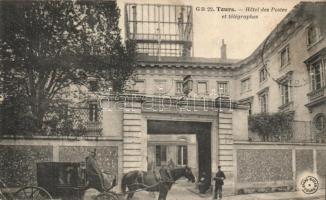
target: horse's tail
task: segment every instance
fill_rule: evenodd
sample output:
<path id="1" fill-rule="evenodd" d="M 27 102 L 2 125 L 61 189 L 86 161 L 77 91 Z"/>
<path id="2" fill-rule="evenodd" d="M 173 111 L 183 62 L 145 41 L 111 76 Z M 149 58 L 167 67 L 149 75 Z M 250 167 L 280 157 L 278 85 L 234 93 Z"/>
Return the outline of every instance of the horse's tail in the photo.
<path id="1" fill-rule="evenodd" d="M 127 174 L 124 174 L 121 181 L 121 189 L 122 193 L 125 193 L 126 192 L 127 182 Z"/>

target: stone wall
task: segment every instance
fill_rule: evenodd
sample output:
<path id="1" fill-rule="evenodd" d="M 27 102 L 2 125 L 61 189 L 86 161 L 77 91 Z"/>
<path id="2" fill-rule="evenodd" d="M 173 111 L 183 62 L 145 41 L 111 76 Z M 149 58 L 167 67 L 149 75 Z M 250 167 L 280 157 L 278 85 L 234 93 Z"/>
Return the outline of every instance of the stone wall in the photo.
<path id="1" fill-rule="evenodd" d="M 100 169 L 104 171 L 109 173 L 110 178 L 112 179 L 113 177 L 118 175 L 118 149 L 117 147 L 107 146 L 96 146 L 97 158 L 98 164 L 100 165 Z M 91 149 L 95 149 L 91 146 L 62 146 L 60 147 L 59 148 L 59 161 L 62 162 L 78 162 L 85 161 L 85 158 L 90 154 L 88 153 Z"/>
<path id="2" fill-rule="evenodd" d="M 313 172 L 314 168 L 313 154 L 313 150 L 311 149 L 297 149 L 299 150 L 295 150 L 296 160 L 296 178 L 297 178 L 303 173 L 307 171 L 309 172 Z"/>
<path id="3" fill-rule="evenodd" d="M 49 161 L 60 162 L 79 162 L 84 161 L 90 149 L 96 148 L 97 152 L 97 159 L 101 169 L 102 170 L 110 173 L 109 178 L 117 177 L 118 181 L 121 179 L 122 173 L 122 165 L 118 155 L 121 154 L 121 142 L 117 141 L 109 141 L 101 140 L 103 141 L 91 140 L 65 140 L 38 138 L 32 139 L 6 139 L 0 141 L 0 178 L 7 186 L 16 188 L 31 185 L 37 186 L 37 180 L 36 163 Z"/>
<path id="4" fill-rule="evenodd" d="M 316 155 L 317 153 L 316 157 L 317 157 L 316 161 L 317 169 L 316 168 L 317 172 L 317 173 L 319 177 L 325 180 L 326 178 L 326 149 L 322 150 L 317 150 Z M 325 181 L 322 181 L 322 187 L 326 188 L 325 187 Z"/>
<path id="5" fill-rule="evenodd" d="M 291 150 L 282 150 L 272 149 L 268 150 L 264 149 L 265 150 L 243 149 L 239 149 L 237 153 L 237 160 L 238 164 L 237 171 L 237 182 L 241 183 L 260 182 L 280 181 L 285 180 L 292 180 L 292 154 Z"/>
<path id="6" fill-rule="evenodd" d="M 298 184 L 303 176 L 308 174 L 317 177 L 322 188 L 324 184 L 326 172 L 326 146 L 317 144 L 303 144 L 265 143 L 257 143 L 235 142 L 234 146 L 235 152 L 235 176 L 234 180 L 235 184 L 235 193 L 248 193 L 261 192 L 284 191 L 289 191 L 298 189 Z"/>
<path id="7" fill-rule="evenodd" d="M 2 145 L 0 148 L 0 176 L 2 181 L 9 187 L 19 187 L 27 185 L 37 185 L 36 172 L 36 163 L 44 161 L 51 161 L 53 157 L 52 155 L 53 153 L 51 146 L 26 146 L 28 145 L 16 146 Z"/>

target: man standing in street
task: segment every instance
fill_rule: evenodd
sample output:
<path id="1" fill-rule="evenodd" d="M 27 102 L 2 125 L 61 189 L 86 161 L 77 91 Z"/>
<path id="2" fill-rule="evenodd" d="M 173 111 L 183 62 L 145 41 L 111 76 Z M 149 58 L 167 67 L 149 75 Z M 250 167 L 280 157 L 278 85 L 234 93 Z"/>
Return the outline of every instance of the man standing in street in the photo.
<path id="1" fill-rule="evenodd" d="M 96 149 L 94 149 L 89 152 L 90 153 L 89 156 L 86 157 L 86 174 L 88 182 L 88 187 L 96 189 L 101 192 L 104 190 L 103 176 L 96 159 Z"/>
<path id="2" fill-rule="evenodd" d="M 222 199 L 222 186 L 224 185 L 225 175 L 223 171 L 221 171 L 221 166 L 218 166 L 218 172 L 217 172 L 215 177 L 214 178 L 215 182 L 214 199 L 217 199 L 217 195 L 219 199 L 220 200 Z"/>

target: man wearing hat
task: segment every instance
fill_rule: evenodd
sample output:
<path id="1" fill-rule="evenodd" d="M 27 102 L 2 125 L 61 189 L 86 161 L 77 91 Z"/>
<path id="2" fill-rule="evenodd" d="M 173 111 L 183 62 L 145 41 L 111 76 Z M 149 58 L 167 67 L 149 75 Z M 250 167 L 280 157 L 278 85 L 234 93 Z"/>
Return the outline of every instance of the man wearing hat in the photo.
<path id="1" fill-rule="evenodd" d="M 224 172 L 221 170 L 221 166 L 218 166 L 218 172 L 217 172 L 215 177 L 214 178 L 215 182 L 214 199 L 217 199 L 217 195 L 219 199 L 222 199 L 222 186 L 224 185 L 224 181 L 226 177 L 225 176 Z"/>
<path id="2" fill-rule="evenodd" d="M 103 186 L 104 184 L 103 180 L 104 181 L 102 173 L 99 167 L 98 163 L 96 159 L 96 149 L 91 149 L 93 150 L 89 151 L 89 156 L 86 157 L 86 172 L 88 183 L 88 187 L 97 189 L 98 190 L 101 192 L 103 192 L 104 188 Z"/>

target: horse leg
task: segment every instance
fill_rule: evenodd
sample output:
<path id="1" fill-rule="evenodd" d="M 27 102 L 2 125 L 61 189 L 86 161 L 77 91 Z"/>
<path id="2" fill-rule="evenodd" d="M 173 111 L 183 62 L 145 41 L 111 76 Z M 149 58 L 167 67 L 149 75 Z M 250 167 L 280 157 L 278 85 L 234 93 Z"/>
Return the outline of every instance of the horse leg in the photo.
<path id="1" fill-rule="evenodd" d="M 133 192 L 131 193 L 129 193 L 127 197 L 127 200 L 133 199 L 132 198 L 134 194 Z"/>
<path id="2" fill-rule="evenodd" d="M 167 186 L 162 185 L 164 186 L 160 186 L 159 189 L 159 195 L 158 200 L 166 200 L 166 197 L 168 192 L 168 188 L 165 187 Z"/>
<path id="3" fill-rule="evenodd" d="M 128 193 L 127 200 L 133 199 L 132 198 L 134 194 L 135 193 L 130 191 L 134 191 L 136 188 L 132 187 L 128 187 L 128 192 L 131 192 L 129 193 Z"/>

